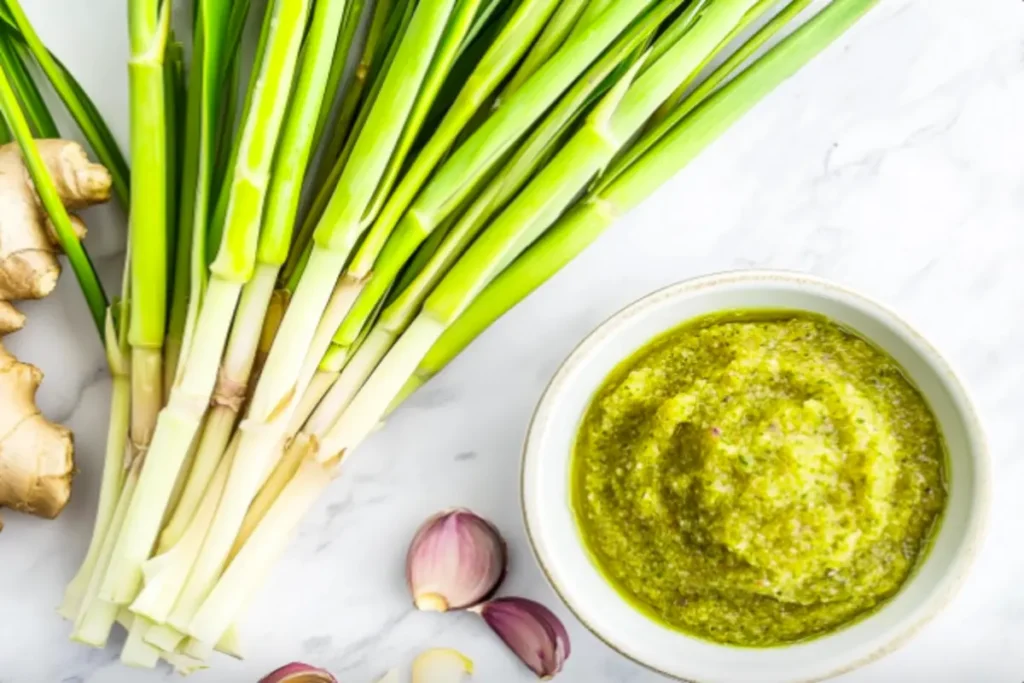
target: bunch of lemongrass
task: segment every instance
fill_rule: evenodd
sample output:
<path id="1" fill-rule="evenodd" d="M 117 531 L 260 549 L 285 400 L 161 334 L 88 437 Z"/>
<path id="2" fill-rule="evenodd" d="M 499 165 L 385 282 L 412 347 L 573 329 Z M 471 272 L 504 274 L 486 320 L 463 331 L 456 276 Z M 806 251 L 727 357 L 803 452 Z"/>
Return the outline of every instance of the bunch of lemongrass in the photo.
<path id="1" fill-rule="evenodd" d="M 877 0 L 837 0 L 744 69 L 756 51 L 795 21 L 809 1 L 793 0 L 774 13 L 776 0 L 379 0 L 372 8 L 360 0 L 269 0 L 237 127 L 231 88 L 244 64 L 239 45 L 249 4 L 197 0 L 187 94 L 180 95 L 180 55 L 169 34 L 169 1 L 131 0 L 133 162 L 137 167 L 131 210 L 131 422 L 110 443 L 130 439 L 129 456 L 105 478 L 103 516 L 65 611 L 75 619 L 75 638 L 101 647 L 116 621 L 130 630 L 122 660 L 144 667 L 163 659 L 186 671 L 203 665 L 214 648 L 238 654 L 235 624 L 294 527 L 349 454 L 398 402 L 444 365 L 490 323 L 559 269 L 621 214 L 650 194 L 772 89 L 837 37 Z M 755 23 L 764 25 L 737 48 L 733 43 Z M 723 64 L 707 76 L 707 64 L 724 53 Z M 303 192 L 313 197 L 303 214 Z"/>

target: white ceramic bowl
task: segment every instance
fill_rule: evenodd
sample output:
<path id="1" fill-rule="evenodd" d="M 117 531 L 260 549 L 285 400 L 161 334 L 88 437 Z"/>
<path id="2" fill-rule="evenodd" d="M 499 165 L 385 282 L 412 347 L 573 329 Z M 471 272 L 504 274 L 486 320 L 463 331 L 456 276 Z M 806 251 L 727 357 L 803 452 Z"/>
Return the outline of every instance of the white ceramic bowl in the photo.
<path id="1" fill-rule="evenodd" d="M 622 654 L 650 668 L 679 679 L 704 683 L 784 683 L 822 680 L 851 670 L 896 648 L 944 606 L 964 578 L 982 538 L 989 501 L 989 467 L 982 429 L 961 384 L 938 353 L 900 317 L 878 304 L 837 285 L 811 277 L 789 273 L 747 271 L 708 276 L 675 285 L 645 297 L 612 317 L 584 340 L 561 367 L 542 398 L 529 431 L 523 463 L 522 499 L 528 534 L 543 571 L 569 608 L 592 632 Z M 946 441 L 950 459 L 950 490 L 946 513 L 930 553 L 901 591 L 878 612 L 844 629 L 809 642 L 768 649 L 738 648 L 707 643 L 662 626 L 633 608 L 601 575 L 586 553 L 570 505 L 570 458 L 576 431 L 596 391 L 618 364 L 656 336 L 694 318 L 718 312 L 761 308 L 806 311 L 820 314 L 855 331 L 889 353 L 900 364 L 934 410 Z"/>

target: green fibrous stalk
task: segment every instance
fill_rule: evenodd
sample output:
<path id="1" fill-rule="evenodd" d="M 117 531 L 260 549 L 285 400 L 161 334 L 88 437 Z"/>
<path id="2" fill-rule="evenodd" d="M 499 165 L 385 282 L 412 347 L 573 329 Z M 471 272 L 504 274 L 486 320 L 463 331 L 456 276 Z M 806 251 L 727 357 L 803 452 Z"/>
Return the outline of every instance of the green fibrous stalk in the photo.
<path id="1" fill-rule="evenodd" d="M 343 311 L 348 307 L 333 294 L 342 267 L 366 225 L 365 211 L 370 207 L 407 122 L 428 69 L 455 6 L 454 0 L 426 0 L 417 6 L 370 112 L 313 238 L 314 245 L 302 277 L 287 310 L 254 391 L 245 420 L 240 423 L 239 457 L 234 463 L 215 518 L 192 571 L 168 622 L 192 636 L 194 615 L 219 577 L 252 498 L 274 466 L 273 458 L 296 405 L 327 347 L 340 319 L 325 323 L 319 321 L 329 307 Z M 295 349 L 307 349 L 314 360 L 310 365 Z"/>
<path id="2" fill-rule="evenodd" d="M 718 91 L 714 89 L 728 79 L 748 57 L 786 25 L 786 21 L 769 22 L 678 106 L 683 115 L 671 114 L 672 125 L 663 125 L 644 136 L 633 149 L 644 149 L 640 155 L 625 155 L 608 174 L 610 178 L 516 260 L 480 293 L 426 354 L 402 395 L 407 396 L 445 367 L 483 331 L 559 271 L 602 234 L 616 218 L 634 208 L 688 164 L 767 95 L 822 51 L 866 13 L 879 0 L 836 0 Z M 804 8 L 802 0 L 790 3 L 780 16 L 791 19 Z"/>
<path id="3" fill-rule="evenodd" d="M 345 9 L 345 1 L 317 3 L 304 43 L 301 67 L 276 156 L 257 250 L 255 275 L 244 285 L 207 417 L 198 441 L 198 450 L 181 501 L 161 535 L 158 547 L 160 551 L 175 552 L 178 562 L 160 562 L 160 581 L 175 587 L 160 590 L 160 605 L 143 609 L 133 602 L 132 609 L 159 621 L 166 619 L 183 585 L 203 537 L 184 552 L 175 545 L 193 519 L 194 512 L 207 489 L 235 428 L 255 359 L 261 330 L 280 267 L 285 259 L 300 198 L 302 182 L 310 154 L 316 121 L 324 102 L 331 62 Z M 156 581 L 156 570 L 148 569 L 146 582 Z"/>
<path id="4" fill-rule="evenodd" d="M 66 589 L 59 613 L 67 619 L 74 620 L 80 611 L 91 579 L 98 563 L 103 543 L 110 528 L 124 481 L 127 439 L 130 417 L 130 357 L 125 330 L 127 326 L 123 313 L 123 303 L 117 302 L 108 309 L 105 324 L 105 341 L 107 358 L 112 377 L 111 410 L 98 506 L 89 548 L 80 568 Z"/>
<path id="5" fill-rule="evenodd" d="M 407 283 L 399 283 L 399 294 L 385 308 L 379 320 L 358 344 L 354 336 L 358 331 L 344 322 L 335 338 L 339 349 L 358 348 L 322 400 L 303 432 L 319 440 L 346 407 L 397 338 L 410 324 L 428 295 L 498 210 L 508 202 L 549 158 L 563 141 L 566 133 L 598 94 L 608 87 L 613 73 L 629 63 L 665 20 L 682 4 L 683 0 L 670 0 L 662 3 L 621 37 L 577 82 L 481 192 L 434 248 Z M 392 258 L 389 242 L 379 260 L 380 264 L 395 264 L 400 258 Z"/>
<path id="6" fill-rule="evenodd" d="M 189 81 L 185 107 L 184 150 L 182 157 L 181 207 L 177 235 L 174 284 L 168 334 L 165 347 L 165 394 L 181 379 L 178 372 L 182 349 L 190 345 L 205 292 L 208 278 L 206 247 L 206 237 L 209 224 L 217 121 L 222 113 L 218 105 L 222 100 L 222 91 L 229 79 L 228 70 L 229 55 L 224 50 L 225 36 L 229 29 L 228 5 L 211 0 L 201 0 L 197 2 L 193 41 L 192 77 Z"/>
<path id="7" fill-rule="evenodd" d="M 586 123 L 492 223 L 426 299 L 421 312 L 397 342 L 322 441 L 320 458 L 328 459 L 355 448 L 376 426 L 430 347 L 487 283 L 548 228 L 636 133 L 682 80 L 699 67 L 708 53 L 724 39 L 757 0 L 718 1 L 707 8 L 698 23 L 632 82 L 626 76 L 591 114 Z M 642 66 L 642 59 L 633 66 L 634 72 Z M 527 91 L 529 80 L 519 92 Z"/>
<path id="8" fill-rule="evenodd" d="M 166 407 L 160 413 L 153 440 L 141 471 L 138 485 L 102 586 L 101 598 L 117 605 L 130 604 L 142 586 L 142 568 L 156 540 L 180 468 L 195 437 L 215 387 L 220 360 L 243 286 L 253 275 L 261 220 L 278 133 L 284 114 L 308 14 L 309 3 L 278 0 L 268 8 L 269 29 L 266 50 L 259 67 L 258 82 L 245 118 L 228 195 L 222 242 L 217 256 L 210 268 L 211 276 L 198 316 L 193 340 L 183 352 L 181 379 L 174 385 Z"/>
<path id="9" fill-rule="evenodd" d="M 344 322 L 346 329 L 338 334 L 342 344 L 355 337 L 406 261 L 428 235 L 454 213 L 521 136 L 649 3 L 620 1 L 591 31 L 564 45 L 524 87 L 495 112 L 450 156 L 424 188 L 424 183 L 490 93 L 497 88 L 539 31 L 554 8 L 554 3 L 524 3 L 488 51 L 436 131 L 395 190 L 349 268 L 352 284 L 360 292 L 358 301 Z M 382 250 L 390 241 L 391 252 L 383 258 Z"/>

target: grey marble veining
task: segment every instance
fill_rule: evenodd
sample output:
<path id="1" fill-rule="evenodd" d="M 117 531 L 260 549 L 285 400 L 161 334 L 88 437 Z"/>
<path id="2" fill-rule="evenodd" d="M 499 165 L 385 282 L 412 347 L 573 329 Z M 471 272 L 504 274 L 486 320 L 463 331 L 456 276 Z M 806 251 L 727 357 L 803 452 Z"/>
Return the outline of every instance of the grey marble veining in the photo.
<path id="1" fill-rule="evenodd" d="M 480 682 L 515 683 L 532 679 L 472 615 L 430 615 L 411 612 L 404 587 L 403 558 L 407 541 L 422 519 L 443 506 L 466 505 L 495 521 L 509 539 L 513 565 L 505 591 L 543 600 L 566 618 L 575 651 L 561 680 L 570 683 L 654 683 L 663 679 L 620 658 L 569 617 L 537 570 L 524 536 L 518 502 L 519 451 L 531 411 L 552 372 L 580 338 L 608 315 L 650 290 L 701 273 L 751 266 L 796 269 L 830 277 L 889 303 L 923 331 L 963 374 L 988 428 L 996 475 L 990 536 L 968 584 L 948 610 L 897 653 L 841 679 L 845 683 L 894 683 L 903 681 L 1017 683 L 1024 679 L 1024 494 L 1024 117 L 1024 4 L 1005 0 L 884 0 L 864 22 L 755 109 L 701 157 L 537 293 L 504 318 L 416 396 L 352 459 L 345 474 L 312 511 L 245 621 L 246 661 L 221 660 L 196 681 L 249 683 L 280 664 L 299 658 L 330 668 L 345 683 L 367 683 L 429 646 L 455 646 L 475 659 Z M 79 468 L 73 502 L 59 520 L 51 523 L 7 513 L 0 538 L 0 682 L 5 683 L 142 683 L 172 676 L 125 669 L 116 662 L 116 650 L 94 651 L 68 641 L 69 627 L 53 612 L 87 545 L 100 474 L 109 392 L 104 360 L 73 279 L 67 275 L 54 298 L 26 305 L 31 326 L 4 342 L 47 373 L 39 403 L 50 417 L 66 421 L 76 434 Z M 22 0 L 44 38 L 81 78 L 123 142 L 127 139 L 124 0 Z M 89 243 L 109 287 L 117 289 L 124 218 L 116 208 L 92 212 Z"/>

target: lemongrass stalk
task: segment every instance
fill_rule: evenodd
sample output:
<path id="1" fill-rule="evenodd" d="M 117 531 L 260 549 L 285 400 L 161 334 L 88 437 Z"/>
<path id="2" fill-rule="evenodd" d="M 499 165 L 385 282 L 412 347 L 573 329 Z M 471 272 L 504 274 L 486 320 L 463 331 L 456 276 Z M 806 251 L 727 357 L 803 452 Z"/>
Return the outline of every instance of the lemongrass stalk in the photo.
<path id="1" fill-rule="evenodd" d="M 204 660 L 194 658 L 182 653 L 172 652 L 162 653 L 161 657 L 173 668 L 174 672 L 182 676 L 189 676 L 195 673 L 209 668 L 209 664 Z"/>
<path id="2" fill-rule="evenodd" d="M 501 13 L 506 13 L 510 4 L 509 0 L 486 0 L 477 13 L 471 26 L 464 39 L 459 51 L 460 58 L 470 44 L 483 34 L 488 26 L 494 24 L 504 26 L 507 22 L 509 15 L 498 19 L 494 18 Z"/>
<path id="3" fill-rule="evenodd" d="M 391 39 L 376 59 L 380 62 L 375 64 L 376 72 L 365 81 L 364 86 L 369 84 L 369 88 L 354 114 L 355 118 L 345 125 L 336 125 L 331 138 L 325 146 L 324 152 L 327 158 L 337 157 L 337 163 L 344 167 L 352 153 L 354 146 L 367 122 L 385 81 L 380 75 L 388 73 L 393 65 L 403 42 L 393 39 L 406 33 L 415 15 L 416 2 L 406 1 L 390 10 L 402 10 L 388 19 L 386 30 L 389 32 Z M 381 5 L 376 8 L 377 13 L 388 11 L 387 5 Z M 378 49 L 384 46 L 378 45 Z"/>
<path id="4" fill-rule="evenodd" d="M 503 89 L 499 102 L 503 102 L 522 86 L 563 44 L 591 0 L 564 0 L 558 4 L 556 9 L 515 72 Z"/>
<path id="5" fill-rule="evenodd" d="M 421 369 L 436 372 L 484 329 L 572 259 L 621 214 L 650 195 L 659 185 L 672 177 L 763 98 L 852 26 L 877 0 L 836 0 L 708 99 L 687 118 L 654 145 L 599 197 L 591 197 L 571 212 L 492 282 L 444 334 L 421 364 Z M 268 569 L 260 564 L 270 546 L 279 546 L 291 531 L 279 518 L 299 519 L 290 506 L 306 509 L 312 496 L 327 485 L 316 473 L 307 471 L 303 482 L 297 475 L 275 503 L 266 521 L 255 530 L 215 589 L 219 599 L 205 606 L 207 632 L 216 632 L 231 604 L 240 599 L 235 590 L 250 594 Z"/>
<path id="6" fill-rule="evenodd" d="M 483 0 L 460 0 L 457 4 L 438 48 L 431 62 L 430 67 L 398 144 L 372 200 L 366 211 L 366 218 L 371 219 L 377 215 L 387 200 L 410 151 L 419 136 L 423 125 L 455 61 Z M 356 265 L 364 247 L 361 246 L 350 269 Z M 366 241 L 370 240 L 372 232 L 366 235 Z"/>
<path id="7" fill-rule="evenodd" d="M 193 38 L 192 77 L 188 84 L 182 170 L 181 209 L 177 234 L 173 298 L 165 349 L 165 389 L 168 394 L 179 374 L 179 365 L 182 349 L 190 344 L 207 284 L 206 236 L 208 227 L 216 129 L 221 92 L 227 78 L 226 67 L 227 58 L 223 50 L 229 17 L 227 4 L 209 0 L 197 2 Z"/>
<path id="8" fill-rule="evenodd" d="M 270 41 L 275 23 L 271 20 L 278 8 L 275 2 L 267 2 L 257 44 L 254 53 L 244 98 L 238 99 L 237 86 L 241 79 L 241 62 L 240 45 L 236 45 L 231 57 L 229 76 L 234 87 L 230 92 L 225 92 L 222 108 L 224 114 L 219 123 L 218 136 L 222 139 L 215 158 L 213 181 L 214 190 L 210 223 L 207 235 L 207 253 L 210 258 L 208 265 L 212 266 L 214 255 L 220 255 L 224 239 L 223 235 L 231 201 L 231 190 L 235 181 L 233 173 L 238 166 L 246 125 L 249 120 L 263 75 L 262 65 L 267 63 Z M 232 32 L 237 30 L 239 44 L 245 21 L 233 8 L 229 21 L 228 32 L 230 41 Z M 248 5 L 248 0 L 234 5 Z M 239 120 L 236 127 L 236 116 Z"/>
<path id="9" fill-rule="evenodd" d="M 196 455 L 180 500 L 160 534 L 157 550 L 165 551 L 175 544 L 190 522 L 232 435 L 246 394 L 246 387 L 255 357 L 263 321 L 276 280 L 277 271 L 276 267 L 259 264 L 253 277 L 243 288 L 234 322 L 228 337 L 227 348 L 210 400 L 211 406 L 196 436 L 197 442 Z"/>
<path id="10" fill-rule="evenodd" d="M 202 642 L 192 638 L 188 638 L 183 645 L 183 654 L 196 661 L 207 662 L 212 656 L 215 648 L 207 643 Z"/>
<path id="11" fill-rule="evenodd" d="M 444 216 L 439 214 L 446 208 L 450 213 L 461 197 L 430 197 L 438 206 L 425 206 L 413 200 L 484 101 L 498 86 L 520 59 L 557 5 L 551 0 L 532 0 L 523 4 L 483 57 L 435 132 L 417 156 L 388 200 L 348 269 L 354 280 L 360 282 L 368 277 L 388 238 L 395 229 L 409 228 L 402 222 L 403 215 L 416 224 L 422 214 L 432 223 L 428 226 L 418 226 L 419 240 L 409 240 L 408 257 Z M 580 48 L 580 55 L 570 52 L 564 62 L 556 64 L 549 79 L 538 79 L 527 95 L 494 115 L 461 147 L 434 178 L 441 178 L 449 168 L 458 167 L 462 174 L 445 176 L 447 181 L 461 184 L 467 193 L 475 179 L 497 160 L 491 155 L 500 155 L 571 83 L 572 77 L 585 67 L 607 43 L 602 43 L 603 34 L 591 42 L 591 52 Z M 350 316 L 352 327 L 360 327 L 376 305 L 382 292 L 392 283 L 382 276 L 375 285 L 375 295 L 362 297 Z M 609 43 L 623 27 L 612 20 L 607 31 Z M 620 21 L 638 12 L 622 11 Z M 437 184 L 436 179 L 423 192 L 427 195 Z"/>
<path id="12" fill-rule="evenodd" d="M 15 46 L 13 37 L 4 32 L 0 34 L 0 64 L 8 77 L 29 123 L 33 138 L 54 138 L 59 137 L 58 129 L 39 91 L 31 77 Z"/>
<path id="13" fill-rule="evenodd" d="M 191 622 L 190 634 L 201 643 L 217 642 L 229 627 L 249 596 L 260 586 L 273 563 L 285 550 L 292 531 L 333 478 L 331 467 L 318 463 L 312 458 L 307 458 L 272 506 L 263 520 L 229 565 Z"/>
<path id="14" fill-rule="evenodd" d="M 234 453 L 230 450 L 219 463 L 185 531 L 173 546 L 150 559 L 143 565 L 144 587 L 130 606 L 131 611 L 161 624 L 166 622 L 203 542 L 222 495 Z M 167 649 L 167 643 L 150 641 L 155 645 Z M 169 646 L 172 650 L 176 643 Z"/>
<path id="15" fill-rule="evenodd" d="M 187 352 L 180 383 L 175 385 L 166 408 L 161 411 L 156 431 L 129 514 L 101 592 L 103 598 L 120 605 L 133 601 L 142 584 L 142 567 L 159 532 L 173 484 L 215 389 L 218 367 L 244 283 L 253 277 L 260 223 L 278 131 L 284 116 L 310 4 L 277 0 L 267 17 L 271 24 L 265 57 L 259 66 L 259 79 L 243 130 L 231 186 L 221 248 L 211 268 L 211 277 L 197 322 L 195 338 Z"/>
<path id="16" fill-rule="evenodd" d="M 137 486 L 140 465 L 137 461 L 126 474 L 124 483 L 110 525 L 102 543 L 100 553 L 72 632 L 71 638 L 76 641 L 99 648 L 105 647 L 111 629 L 119 613 L 120 606 L 100 598 L 100 588 L 112 557 L 115 545 L 123 527 L 131 501 Z"/>
<path id="17" fill-rule="evenodd" d="M 685 97 L 697 79 L 711 62 L 720 52 L 727 48 L 744 32 L 754 23 L 762 18 L 764 14 L 778 5 L 778 0 L 762 0 L 752 7 L 743 18 L 723 40 L 716 50 L 708 54 L 701 66 L 690 78 L 680 83 L 676 90 L 652 116 L 648 126 L 655 125 L 676 109 L 676 105 Z M 801 0 L 790 4 L 779 20 L 787 23 L 794 16 L 789 12 L 798 6 L 801 10 L 809 4 L 811 0 Z"/>
<path id="18" fill-rule="evenodd" d="M 252 397 L 248 413 L 240 425 L 242 457 L 234 462 L 222 501 L 201 552 L 170 619 L 170 624 L 187 632 L 190 621 L 219 576 L 248 507 L 273 466 L 273 458 L 296 405 L 328 345 L 348 303 L 334 292 L 342 267 L 365 226 L 363 218 L 393 153 L 455 4 L 453 0 L 429 0 L 418 4 L 408 29 L 402 37 L 392 68 L 384 75 L 382 87 L 325 214 L 314 235 L 314 245 L 308 263 L 283 320 Z M 310 364 L 296 349 L 305 349 L 314 360 Z"/>
<path id="19" fill-rule="evenodd" d="M 257 351 L 261 331 L 280 268 L 286 256 L 301 194 L 302 181 L 309 158 L 317 115 L 325 106 L 325 95 L 340 29 L 346 10 L 346 2 L 337 0 L 317 3 L 304 44 L 300 74 L 288 113 L 273 169 L 273 179 L 269 190 L 256 257 L 257 263 L 254 276 L 244 287 L 213 396 L 211 409 L 199 443 L 199 452 L 185 492 L 186 505 L 180 505 L 171 522 L 161 535 L 160 546 L 166 548 L 173 544 L 189 519 L 228 443 L 247 392 L 247 387 Z"/>
<path id="20" fill-rule="evenodd" d="M 140 0 L 129 4 L 129 45 L 131 50 L 129 65 L 131 156 L 136 176 L 131 188 L 130 213 L 131 284 L 129 341 L 132 347 L 132 413 L 130 433 L 133 460 L 141 461 L 145 456 L 155 428 L 156 418 L 163 401 L 162 382 L 162 350 L 166 327 L 168 268 L 168 234 L 167 227 L 169 179 L 167 172 L 168 166 L 166 93 L 164 65 L 171 13 L 170 2 L 158 0 Z"/>
<path id="21" fill-rule="evenodd" d="M 642 155 L 702 102 L 743 65 L 759 49 L 793 21 L 811 4 L 812 0 L 791 0 L 787 5 L 736 50 L 703 81 L 699 84 L 669 112 L 659 112 L 655 114 L 656 123 L 636 144 L 630 147 L 616 163 L 615 168 L 624 169 Z M 617 172 L 614 168 L 600 181 L 604 184 L 612 182 Z"/>
<path id="22" fill-rule="evenodd" d="M 319 189 L 297 235 L 283 269 L 284 288 L 291 293 L 295 291 L 312 250 L 312 241 L 315 230 L 320 223 L 363 130 L 377 102 L 384 80 L 378 75 L 369 81 L 371 87 L 356 113 L 354 109 L 350 115 L 359 114 L 350 126 L 351 116 L 347 116 L 344 108 L 349 102 L 343 102 L 343 110 L 330 140 L 321 154 L 321 167 L 316 174 L 313 187 Z M 402 33 L 406 31 L 413 18 L 416 6 L 414 2 L 406 1 L 398 4 L 403 13 L 390 18 L 387 30 Z M 379 73 L 387 74 L 394 62 L 402 43 L 398 41 L 392 41 L 387 45 L 388 49 L 379 56 Z M 388 11 L 387 3 L 382 3 L 375 9 L 378 14 Z M 397 144 L 396 149 L 403 148 L 404 134 Z M 325 165 L 329 159 L 334 159 L 333 166 Z M 395 165 L 393 158 L 389 163 L 389 169 Z M 388 175 L 390 171 L 384 170 L 384 176 Z M 410 111 L 410 118 L 415 115 Z"/>
<path id="23" fill-rule="evenodd" d="M 328 459 L 353 449 L 374 429 L 417 366 L 447 325 L 451 324 L 487 283 L 548 228 L 633 136 L 682 79 L 698 67 L 707 53 L 720 43 L 756 0 L 738 0 L 713 3 L 687 34 L 631 82 L 643 61 L 637 62 L 589 116 L 586 123 L 487 228 L 426 299 L 421 312 L 380 364 L 323 440 L 319 458 Z"/>
<path id="24" fill-rule="evenodd" d="M 318 115 L 313 134 L 313 149 L 319 148 L 326 128 L 331 119 L 335 97 L 338 93 L 348 64 L 350 54 L 362 17 L 365 0 L 350 0 L 345 6 L 344 15 L 338 36 L 334 43 L 334 52 L 332 57 L 330 70 L 325 88 L 325 102 Z M 386 0 L 378 10 L 383 13 L 390 2 Z M 341 126 L 347 125 L 340 121 Z"/>
<path id="25" fill-rule="evenodd" d="M 130 418 L 130 366 L 126 336 L 117 332 L 126 328 L 126 320 L 120 319 L 120 329 L 115 322 L 115 318 L 121 318 L 114 309 L 121 309 L 122 303 L 115 303 L 108 311 L 106 322 L 106 353 L 112 377 L 111 410 L 98 506 L 89 548 L 80 568 L 66 589 L 59 612 L 63 617 L 73 620 L 80 611 L 89 583 L 97 565 L 103 542 L 110 528 L 124 480 L 125 449 Z"/>
<path id="26" fill-rule="evenodd" d="M 600 93 L 615 70 L 649 40 L 663 22 L 682 4 L 682 0 L 668 0 L 658 3 L 655 8 L 621 36 L 586 72 L 561 99 L 543 121 L 459 218 L 437 254 L 433 256 L 425 272 L 420 274 L 413 290 L 402 289 L 406 308 L 412 316 L 426 295 L 486 224 L 493 212 L 502 206 L 517 193 L 538 167 L 547 161 L 552 149 L 561 142 L 561 137 L 596 95 Z M 365 327 L 366 317 L 363 312 L 368 306 L 377 304 L 411 255 L 416 243 L 400 232 L 387 242 L 374 264 L 372 273 L 363 288 L 356 306 L 340 327 L 333 341 L 342 346 L 350 346 Z M 400 333 L 411 321 L 411 317 L 401 323 L 393 310 L 390 331 Z"/>
<path id="27" fill-rule="evenodd" d="M 143 640 L 152 623 L 143 617 L 135 616 L 132 620 L 126 641 L 121 653 L 120 660 L 122 664 L 137 668 L 155 668 L 160 658 L 160 650 Z"/>
<path id="28" fill-rule="evenodd" d="M 33 138 L 30 126 L 20 106 L 6 69 L 0 67 L 0 110 L 9 129 L 20 148 L 23 159 L 41 202 L 55 230 L 57 238 L 68 259 L 77 278 L 96 326 L 102 338 L 105 334 L 107 303 L 106 296 L 89 257 L 76 234 L 67 211 L 62 203 L 49 168 L 41 156 Z"/>
<path id="29" fill-rule="evenodd" d="M 166 652 L 175 652 L 179 649 L 186 638 L 181 632 L 164 624 L 156 624 L 145 633 L 145 642 L 158 650 Z"/>
<path id="30" fill-rule="evenodd" d="M 243 547 L 287 485 L 294 477 L 303 461 L 314 446 L 312 437 L 301 433 L 289 442 L 271 474 L 260 489 L 249 508 L 228 557 L 229 564 Z"/>
<path id="31" fill-rule="evenodd" d="M 330 137 L 324 142 L 324 132 L 329 119 L 323 114 L 317 124 L 314 147 L 320 149 L 320 158 L 314 173 L 312 187 L 318 188 L 316 200 L 307 211 L 302 223 L 302 229 L 296 232 L 294 242 L 299 248 L 292 251 L 282 273 L 284 281 L 290 279 L 297 264 L 298 256 L 311 237 L 312 232 L 324 209 L 344 165 L 341 153 L 353 131 L 352 124 L 363 98 L 364 90 L 370 78 L 380 42 L 388 38 L 385 31 L 388 20 L 393 18 L 397 10 L 399 16 L 404 15 L 407 2 L 395 0 L 381 0 L 375 4 L 359 61 L 355 66 L 351 81 L 347 86 L 338 107 L 338 113 L 331 125 L 332 129 Z"/>
<path id="32" fill-rule="evenodd" d="M 110 171 L 115 194 L 126 204 L 129 196 L 129 173 L 128 166 L 112 134 L 104 123 L 95 106 L 69 72 L 50 52 L 39 38 L 17 0 L 4 0 L 7 11 L 5 20 L 15 26 L 21 38 L 72 116 L 99 160 Z"/>
<path id="33" fill-rule="evenodd" d="M 618 161 L 625 167 L 609 183 L 596 191 L 525 252 L 487 287 L 445 332 L 421 362 L 406 394 L 438 373 L 482 332 L 572 260 L 604 232 L 616 218 L 632 209 L 683 168 L 766 96 L 834 41 L 875 4 L 878 0 L 836 0 L 720 89 L 691 107 L 689 99 L 680 105 L 687 114 L 660 134 L 649 133 L 637 144 L 645 150 L 634 158 L 624 157 Z M 726 80 L 745 59 L 729 59 L 708 80 L 716 85 Z M 760 33 L 750 39 L 760 47 L 770 35 Z M 783 26 L 776 23 L 768 31 L 776 34 Z M 737 54 L 754 52 L 743 47 Z M 654 138 L 650 144 L 644 144 L 647 138 Z"/>

